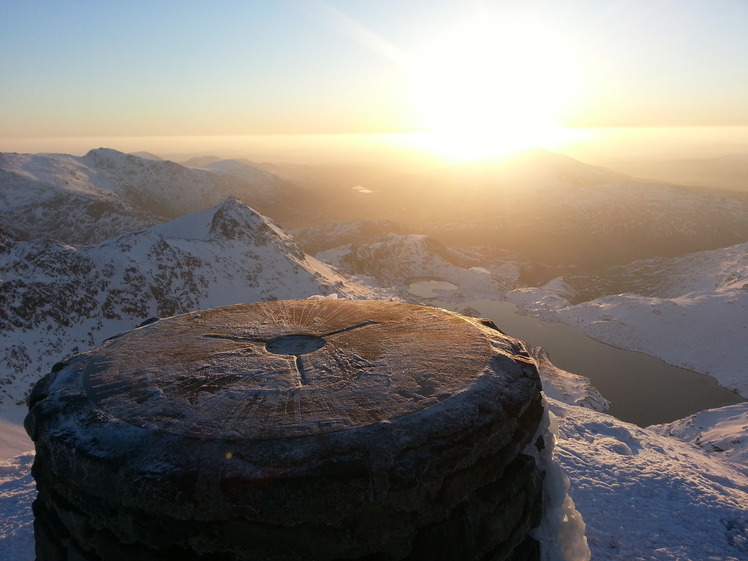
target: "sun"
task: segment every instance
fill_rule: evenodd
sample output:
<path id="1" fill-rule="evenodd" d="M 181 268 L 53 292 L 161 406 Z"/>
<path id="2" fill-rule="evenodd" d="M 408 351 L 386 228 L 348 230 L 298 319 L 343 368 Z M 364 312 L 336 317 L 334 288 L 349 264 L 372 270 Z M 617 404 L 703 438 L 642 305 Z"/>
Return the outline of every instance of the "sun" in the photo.
<path id="1" fill-rule="evenodd" d="M 483 19 L 460 27 L 428 48 L 411 68 L 411 95 L 413 108 L 422 127 L 429 132 L 423 141 L 431 144 L 431 149 L 453 159 L 467 159 L 488 157 L 543 143 L 558 132 L 560 119 L 571 92 L 571 75 L 562 44 L 546 31 L 518 22 Z"/>

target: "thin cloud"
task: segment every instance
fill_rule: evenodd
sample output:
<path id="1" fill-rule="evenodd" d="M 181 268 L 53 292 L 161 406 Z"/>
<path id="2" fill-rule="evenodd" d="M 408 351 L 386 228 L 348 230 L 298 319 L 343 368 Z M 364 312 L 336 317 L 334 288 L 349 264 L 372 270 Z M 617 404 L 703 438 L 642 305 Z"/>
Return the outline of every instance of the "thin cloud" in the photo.
<path id="1" fill-rule="evenodd" d="M 381 55 L 405 67 L 411 67 L 414 63 L 414 59 L 410 54 L 389 42 L 368 28 L 323 0 L 309 0 L 306 11 L 342 35 L 348 37 L 357 43 L 376 53 Z"/>

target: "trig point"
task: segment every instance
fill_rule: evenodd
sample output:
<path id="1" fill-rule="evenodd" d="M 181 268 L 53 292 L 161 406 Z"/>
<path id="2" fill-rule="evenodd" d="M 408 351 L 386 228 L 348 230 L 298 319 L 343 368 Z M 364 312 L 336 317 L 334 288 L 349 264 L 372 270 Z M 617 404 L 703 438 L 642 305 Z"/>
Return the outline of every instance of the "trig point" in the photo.
<path id="1" fill-rule="evenodd" d="M 343 561 L 530 560 L 538 557 L 537 543 L 527 536 L 541 515 L 541 478 L 533 458 L 521 452 L 531 444 L 543 413 L 537 371 L 520 344 L 484 322 L 439 309 L 386 302 L 331 300 L 300 300 L 236 305 L 167 318 L 121 335 L 56 367 L 31 392 L 26 428 L 36 445 L 35 477 L 40 495 L 34 504 L 37 560 L 146 561 L 168 560 Z"/>

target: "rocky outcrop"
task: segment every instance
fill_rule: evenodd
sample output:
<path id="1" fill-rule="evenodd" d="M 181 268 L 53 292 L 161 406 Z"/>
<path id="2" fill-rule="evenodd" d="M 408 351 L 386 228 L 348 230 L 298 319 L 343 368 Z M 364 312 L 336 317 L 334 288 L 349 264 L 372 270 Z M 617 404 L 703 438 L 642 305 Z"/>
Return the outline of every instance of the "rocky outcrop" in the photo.
<path id="1" fill-rule="evenodd" d="M 542 476 L 532 457 L 522 452 L 532 445 L 543 413 L 538 375 L 522 344 L 500 333 L 487 322 L 432 308 L 371 301 L 307 300 L 238 305 L 192 313 L 155 322 L 107 341 L 99 348 L 57 365 L 35 388 L 30 397 L 26 428 L 37 446 L 33 473 L 40 493 L 34 506 L 38 559 L 123 560 L 409 560 L 537 560 L 539 546 L 527 533 L 540 520 Z"/>

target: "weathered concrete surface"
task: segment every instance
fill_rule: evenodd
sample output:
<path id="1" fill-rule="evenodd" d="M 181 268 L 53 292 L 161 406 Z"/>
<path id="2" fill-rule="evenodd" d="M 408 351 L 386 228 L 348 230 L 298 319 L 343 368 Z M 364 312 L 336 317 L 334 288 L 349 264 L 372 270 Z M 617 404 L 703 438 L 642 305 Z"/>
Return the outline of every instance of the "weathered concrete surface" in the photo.
<path id="1" fill-rule="evenodd" d="M 26 428 L 36 444 L 38 558 L 59 558 L 59 548 L 85 559 L 357 559 L 508 559 L 538 554 L 525 536 L 540 514 L 540 477 L 531 458 L 519 453 L 532 440 L 542 413 L 539 378 L 522 345 L 480 321 L 432 308 L 382 302 L 308 300 L 238 305 L 177 316 L 128 332 L 55 368 L 31 393 Z"/>

